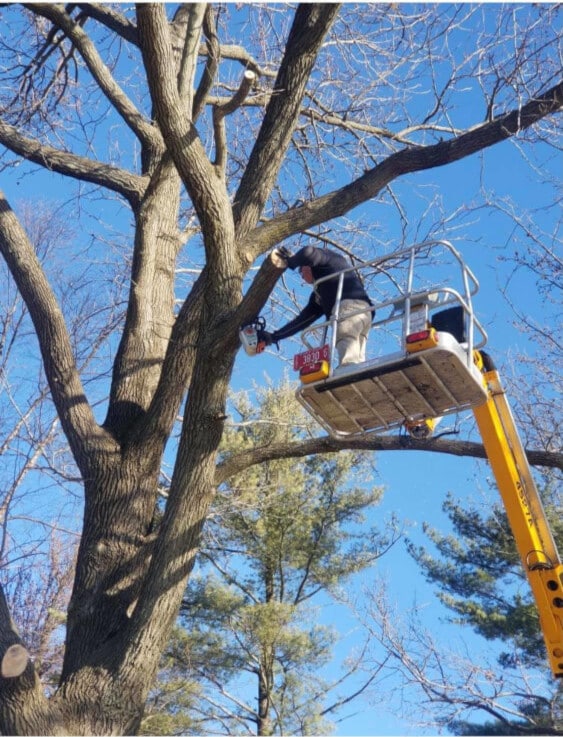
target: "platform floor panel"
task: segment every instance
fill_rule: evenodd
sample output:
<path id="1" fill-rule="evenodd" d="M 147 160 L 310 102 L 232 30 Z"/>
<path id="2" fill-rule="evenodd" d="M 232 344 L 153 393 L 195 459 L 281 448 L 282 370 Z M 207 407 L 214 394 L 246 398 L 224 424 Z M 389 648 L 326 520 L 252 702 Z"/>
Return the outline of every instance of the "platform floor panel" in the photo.
<path id="1" fill-rule="evenodd" d="M 363 365 L 353 372 L 301 387 L 298 391 L 298 399 L 318 421 L 330 432 L 339 435 L 361 434 L 377 430 L 385 430 L 402 424 L 406 421 L 442 416 L 481 404 L 486 401 L 487 395 L 481 376 L 476 367 L 466 365 L 464 352 L 454 340 L 449 346 L 433 348 L 379 365 L 372 362 Z"/>

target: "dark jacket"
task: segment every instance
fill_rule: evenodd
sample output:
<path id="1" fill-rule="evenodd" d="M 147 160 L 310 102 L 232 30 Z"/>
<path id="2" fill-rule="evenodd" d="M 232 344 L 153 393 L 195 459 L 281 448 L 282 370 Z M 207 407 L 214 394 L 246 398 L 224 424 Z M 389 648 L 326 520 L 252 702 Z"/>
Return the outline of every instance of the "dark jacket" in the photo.
<path id="1" fill-rule="evenodd" d="M 271 335 L 274 342 L 287 338 L 305 329 L 323 315 L 329 320 L 336 300 L 339 278 L 338 276 L 316 286 L 306 306 L 294 319 Z M 351 267 L 349 261 L 339 253 L 311 246 L 306 246 L 288 259 L 288 267 L 294 269 L 303 266 L 311 266 L 314 281 L 330 275 Z M 362 300 L 371 305 L 372 303 L 367 294 L 359 277 L 356 272 L 350 271 L 344 275 L 341 299 L 349 299 Z"/>

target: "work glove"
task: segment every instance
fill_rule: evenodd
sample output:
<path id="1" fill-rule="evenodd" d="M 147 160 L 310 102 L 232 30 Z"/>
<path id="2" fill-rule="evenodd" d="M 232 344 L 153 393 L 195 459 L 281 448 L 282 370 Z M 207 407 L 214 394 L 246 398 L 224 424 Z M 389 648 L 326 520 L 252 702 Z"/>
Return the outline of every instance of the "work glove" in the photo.
<path id="1" fill-rule="evenodd" d="M 286 261 L 291 258 L 293 254 L 292 253 L 287 247 L 283 246 L 282 246 L 277 249 L 279 254 L 283 257 Z"/>
<path id="2" fill-rule="evenodd" d="M 278 342 L 274 338 L 272 333 L 264 330 L 258 330 L 257 337 L 257 341 L 256 354 L 260 353 L 264 351 L 266 347 Z"/>
<path id="3" fill-rule="evenodd" d="M 286 247 L 282 246 L 283 247 L 276 248 L 275 251 L 278 256 L 285 262 L 285 266 L 287 269 L 288 263 L 288 259 L 290 259 L 292 255 L 292 253 Z"/>

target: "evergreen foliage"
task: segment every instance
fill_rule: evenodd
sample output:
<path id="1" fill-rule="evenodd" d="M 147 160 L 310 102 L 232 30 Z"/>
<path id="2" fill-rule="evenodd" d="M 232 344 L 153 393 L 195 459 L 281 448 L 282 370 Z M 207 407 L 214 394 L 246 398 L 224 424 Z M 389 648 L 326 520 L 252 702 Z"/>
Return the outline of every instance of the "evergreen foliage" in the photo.
<path id="1" fill-rule="evenodd" d="M 545 649 L 536 608 L 520 562 L 506 515 L 501 505 L 497 503 L 484 513 L 473 506 L 465 508 L 450 495 L 442 507 L 452 523 L 452 534 L 445 535 L 428 525 L 423 528 L 438 552 L 433 554 L 424 547 L 408 543 L 409 551 L 420 566 L 426 578 L 437 586 L 439 598 L 453 614 L 452 621 L 468 625 L 484 638 L 503 642 L 504 648 L 498 658 L 499 670 L 521 668 L 545 670 Z M 528 718 L 528 722 L 517 720 L 487 722 L 483 724 L 457 720 L 447 723 L 454 734 L 465 735 L 530 734 L 530 723 L 534 724 L 534 734 L 561 734 L 551 701 L 543 697 L 527 695 L 519 705 L 519 712 Z M 556 489 L 547 481 L 541 492 L 554 537 L 559 547 L 563 541 L 563 522 Z M 558 701 L 556 684 L 554 692 L 554 704 Z"/>
<path id="2" fill-rule="evenodd" d="M 337 635 L 335 628 L 316 622 L 318 611 L 310 604 L 315 596 L 333 591 L 373 563 L 392 541 L 366 524 L 365 513 L 379 501 L 381 489 L 366 483 L 371 476 L 369 454 L 345 452 L 330 456 L 280 460 L 252 467 L 235 477 L 220 490 L 206 531 L 199 572 L 188 586 L 180 618 L 181 626 L 167 652 L 175 664 L 166 668 L 166 679 L 183 667 L 185 680 L 198 683 L 205 695 L 186 709 L 196 718 L 198 731 L 256 732 L 260 734 L 303 734 L 326 733 L 332 728 L 327 718 L 336 707 L 328 702 L 334 685 L 321 676 L 321 670 L 332 658 Z M 307 423 L 287 383 L 258 391 L 256 406 L 245 396 L 235 398 L 234 408 L 240 419 L 227 431 L 223 453 L 235 453 L 263 444 L 293 441 L 307 430 Z M 150 720 L 146 724 L 154 734 L 156 723 Z M 173 705 L 182 713 L 186 705 Z M 348 665 L 350 676 L 356 665 Z M 353 485 L 361 479 L 362 487 Z"/>

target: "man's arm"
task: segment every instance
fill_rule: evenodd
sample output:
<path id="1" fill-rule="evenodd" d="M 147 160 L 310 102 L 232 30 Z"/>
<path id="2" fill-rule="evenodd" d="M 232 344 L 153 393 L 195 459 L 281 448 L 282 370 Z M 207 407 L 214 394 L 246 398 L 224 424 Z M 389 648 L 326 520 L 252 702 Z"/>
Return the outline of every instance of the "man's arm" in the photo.
<path id="1" fill-rule="evenodd" d="M 310 266 L 312 267 L 322 265 L 326 260 L 326 254 L 323 250 L 313 246 L 306 246 L 298 251 L 296 254 L 286 259 L 288 267 L 293 270 L 302 266 Z"/>
<path id="2" fill-rule="evenodd" d="M 316 299 L 316 295 L 313 293 L 304 309 L 291 321 L 271 335 L 274 342 L 290 337 L 303 330 L 317 320 L 324 313 Z"/>
<path id="3" fill-rule="evenodd" d="M 259 335 L 259 341 L 264 344 L 257 352 L 260 353 L 266 345 L 270 345 L 276 343 L 280 340 L 290 337 L 303 330 L 310 325 L 322 315 L 323 311 L 316 299 L 316 295 L 313 293 L 304 309 L 291 321 L 278 330 L 271 333 L 262 330 Z"/>

